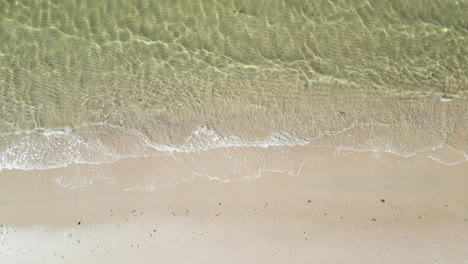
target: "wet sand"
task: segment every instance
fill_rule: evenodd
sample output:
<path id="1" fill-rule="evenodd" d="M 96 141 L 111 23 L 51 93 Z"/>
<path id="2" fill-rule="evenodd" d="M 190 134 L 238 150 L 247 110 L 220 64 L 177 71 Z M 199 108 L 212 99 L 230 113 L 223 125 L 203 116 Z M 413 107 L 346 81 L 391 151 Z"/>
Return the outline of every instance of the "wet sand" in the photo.
<path id="1" fill-rule="evenodd" d="M 235 148 L 188 154 L 122 160 L 113 164 L 99 165 L 78 164 L 63 168 L 38 171 L 4 170 L 0 174 L 0 263 L 286 263 L 463 263 L 468 260 L 468 195 L 466 191 L 468 166 L 466 162 L 453 166 L 444 165 L 431 160 L 417 166 L 402 166 L 395 162 L 381 162 L 374 158 L 372 153 L 356 153 L 345 155 L 326 155 L 326 150 L 313 150 L 301 147 L 263 148 Z M 225 156 L 247 157 L 241 165 L 230 164 Z M 87 185 L 72 185 L 74 178 L 89 175 Z M 175 182 L 163 177 L 165 170 L 180 175 L 179 181 Z M 196 167 L 203 167 L 205 174 L 197 173 Z M 241 179 L 237 175 L 249 175 L 253 177 Z M 187 173 L 185 177 L 179 167 L 184 167 Z M 154 185 L 157 179 L 166 185 Z M 102 175 L 94 179 L 90 175 Z"/>

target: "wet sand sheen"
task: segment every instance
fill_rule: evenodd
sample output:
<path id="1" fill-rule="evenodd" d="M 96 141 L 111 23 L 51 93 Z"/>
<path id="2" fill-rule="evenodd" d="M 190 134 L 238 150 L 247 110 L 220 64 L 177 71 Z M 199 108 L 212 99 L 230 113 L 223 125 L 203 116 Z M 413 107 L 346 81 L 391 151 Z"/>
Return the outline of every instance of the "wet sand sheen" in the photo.
<path id="1" fill-rule="evenodd" d="M 463 263 L 468 257 L 464 246 L 468 241 L 468 198 L 465 190 L 467 163 L 449 167 L 432 161 L 416 167 L 403 167 L 379 162 L 368 153 L 344 155 L 317 162 L 305 162 L 296 174 L 279 170 L 266 172 L 258 179 L 245 179 L 224 183 L 201 176 L 175 184 L 157 187 L 154 191 L 118 191 L 115 187 L 134 186 L 137 182 L 144 186 L 148 181 L 148 172 L 175 168 L 162 157 L 149 162 L 143 158 L 133 160 L 137 165 L 132 173 L 121 170 L 122 165 L 115 164 L 102 168 L 115 177 L 114 181 L 96 180 L 90 186 L 72 189 L 61 187 L 55 180 L 80 171 L 86 173 L 90 168 L 83 164 L 73 167 L 41 171 L 5 171 L 0 177 L 2 211 L 0 213 L 2 248 L 0 258 L 3 262 L 27 263 L 35 259 L 37 263 L 82 263 L 83 259 L 98 263 L 211 263 L 283 263 L 288 260 L 297 263 L 393 263 L 397 262 L 428 263 L 436 261 L 450 263 Z M 279 164 L 308 155 L 299 149 L 295 152 L 285 150 L 287 157 L 276 156 L 267 162 Z M 226 167 L 217 155 L 208 155 L 211 162 L 202 164 L 209 170 L 216 171 Z M 236 149 L 243 155 L 248 154 L 245 149 Z M 124 182 L 132 176 L 132 183 Z"/>

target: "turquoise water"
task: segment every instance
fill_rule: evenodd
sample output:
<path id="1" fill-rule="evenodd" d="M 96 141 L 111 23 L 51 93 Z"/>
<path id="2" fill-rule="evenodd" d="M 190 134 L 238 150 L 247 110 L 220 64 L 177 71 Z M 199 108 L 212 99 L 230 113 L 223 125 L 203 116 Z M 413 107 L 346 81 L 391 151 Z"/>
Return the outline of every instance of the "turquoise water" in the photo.
<path id="1" fill-rule="evenodd" d="M 464 155 L 467 149 L 467 72 L 468 2 L 451 0 L 416 1 L 264 0 L 229 1 L 81 0 L 19 1 L 1 0 L 0 5 L 0 168 L 42 168 L 78 162 L 107 161 L 119 157 L 150 155 L 162 151 L 185 151 L 231 145 L 309 144 L 324 136 L 347 134 L 346 139 L 328 140 L 326 146 L 394 152 L 406 156 L 423 151 L 447 146 Z M 190 141 L 194 134 L 200 138 Z"/>

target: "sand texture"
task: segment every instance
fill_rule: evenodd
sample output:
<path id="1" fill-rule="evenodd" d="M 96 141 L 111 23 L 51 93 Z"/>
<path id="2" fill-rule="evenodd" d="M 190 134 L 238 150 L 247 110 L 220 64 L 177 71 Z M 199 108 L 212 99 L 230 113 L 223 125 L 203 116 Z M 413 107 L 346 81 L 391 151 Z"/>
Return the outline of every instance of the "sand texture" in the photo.
<path id="1" fill-rule="evenodd" d="M 319 162 L 300 160 L 308 155 L 303 148 L 280 149 L 288 157 L 278 156 L 265 160 L 263 165 L 276 164 L 277 170 L 265 170 L 258 178 L 242 179 L 210 179 L 202 175 L 176 183 L 158 186 L 151 190 L 138 189 L 134 186 L 145 186 L 150 174 L 157 170 L 174 169 L 164 157 L 145 159 L 139 158 L 102 167 L 82 164 L 59 169 L 40 171 L 2 171 L 0 178 L 0 223 L 0 263 L 295 263 L 463 263 L 468 260 L 468 222 L 467 163 L 449 166 L 432 161 L 412 167 L 380 162 L 369 153 L 336 156 Z M 55 180 L 68 174 L 84 173 L 101 171 L 102 175 L 114 175 L 114 180 L 95 179 L 93 183 L 84 187 L 68 188 L 61 185 Z M 240 149 L 214 153 L 209 152 L 198 154 L 206 157 L 205 170 L 230 172 L 222 162 L 224 154 L 248 155 L 256 149 Z M 301 167 L 296 171 L 293 164 L 284 164 L 295 160 Z M 131 172 L 121 168 L 129 168 L 129 162 L 134 166 Z M 266 153 L 273 155 L 274 150 L 266 149 Z M 192 156 L 198 162 L 204 159 Z M 132 178 L 131 182 L 123 180 Z"/>

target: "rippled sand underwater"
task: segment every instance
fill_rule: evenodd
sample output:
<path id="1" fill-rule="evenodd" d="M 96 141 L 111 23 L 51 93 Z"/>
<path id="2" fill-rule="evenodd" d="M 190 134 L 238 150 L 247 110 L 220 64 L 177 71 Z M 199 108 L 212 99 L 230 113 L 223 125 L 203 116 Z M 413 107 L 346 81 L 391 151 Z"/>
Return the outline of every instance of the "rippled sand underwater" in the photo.
<path id="1" fill-rule="evenodd" d="M 24 1 L 0 0 L 0 169 L 11 168 L 29 169 L 65 166 L 74 162 L 87 163 L 112 162 L 126 157 L 149 156 L 175 152 L 191 152 L 221 147 L 244 146 L 316 145 L 351 151 L 374 151 L 378 153 L 392 153 L 406 157 L 424 155 L 448 164 L 464 161 L 468 158 L 467 47 L 468 2 L 451 0 L 429 1 L 344 1 L 336 0 L 302 1 L 232 1 L 78 0 Z"/>

